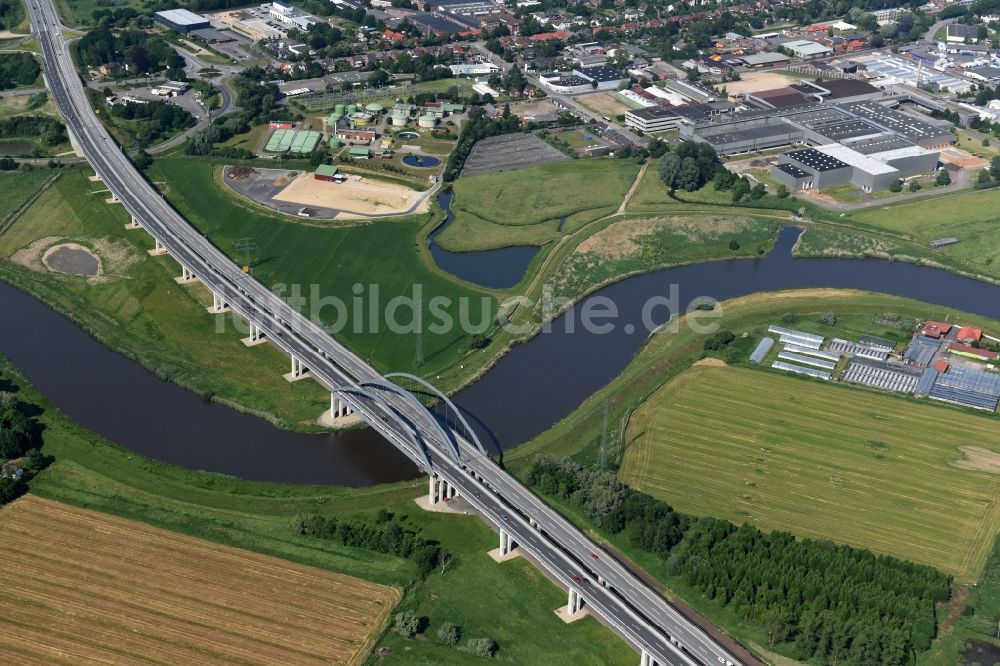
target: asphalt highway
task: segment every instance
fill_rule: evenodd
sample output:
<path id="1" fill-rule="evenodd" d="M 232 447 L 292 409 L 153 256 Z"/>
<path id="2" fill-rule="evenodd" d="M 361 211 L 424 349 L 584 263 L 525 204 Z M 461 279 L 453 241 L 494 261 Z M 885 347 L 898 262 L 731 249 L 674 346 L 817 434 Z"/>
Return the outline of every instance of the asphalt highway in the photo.
<path id="1" fill-rule="evenodd" d="M 470 441 L 456 431 L 446 430 L 412 395 L 391 382 L 323 330 L 247 274 L 186 221 L 146 181 L 100 123 L 90 105 L 64 39 L 51 0 L 27 0 L 34 31 L 38 36 L 44 62 L 46 82 L 77 144 L 100 177 L 136 220 L 180 263 L 227 303 L 235 312 L 257 326 L 273 344 L 301 361 L 316 381 L 338 395 L 371 426 L 411 458 L 417 466 L 446 480 L 494 529 L 504 530 L 548 576 L 580 594 L 591 613 L 637 649 L 650 655 L 657 665 L 702 666 L 742 663 L 681 614 L 674 607 L 493 462 Z"/>

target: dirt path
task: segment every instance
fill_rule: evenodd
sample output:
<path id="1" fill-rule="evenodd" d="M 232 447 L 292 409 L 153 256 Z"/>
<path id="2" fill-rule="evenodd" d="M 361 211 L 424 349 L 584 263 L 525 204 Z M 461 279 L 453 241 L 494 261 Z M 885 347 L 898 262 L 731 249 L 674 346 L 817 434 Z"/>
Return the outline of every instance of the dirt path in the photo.
<path id="1" fill-rule="evenodd" d="M 644 176 L 649 164 L 649 159 L 642 164 L 642 165 L 633 183 L 624 198 L 617 211 L 617 214 L 624 214 L 627 206 L 643 180 Z"/>

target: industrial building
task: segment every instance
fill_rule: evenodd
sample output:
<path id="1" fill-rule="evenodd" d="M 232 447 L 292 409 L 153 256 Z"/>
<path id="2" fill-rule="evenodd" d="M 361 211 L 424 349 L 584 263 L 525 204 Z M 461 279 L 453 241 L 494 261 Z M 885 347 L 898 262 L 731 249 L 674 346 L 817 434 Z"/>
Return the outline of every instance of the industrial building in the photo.
<path id="1" fill-rule="evenodd" d="M 797 40 L 781 44 L 782 47 L 797 57 L 805 60 L 821 57 L 832 54 L 831 48 L 810 40 Z"/>
<path id="2" fill-rule="evenodd" d="M 628 77 L 620 71 L 607 65 L 593 65 L 589 66 L 579 66 L 573 69 L 571 74 L 553 72 L 541 74 L 539 78 L 543 86 L 547 87 L 554 91 L 564 93 L 577 93 L 592 90 L 615 90 L 628 81 Z"/>
<path id="3" fill-rule="evenodd" d="M 625 113 L 625 126 L 647 133 L 659 132 L 678 128 L 682 120 L 681 116 L 668 108 L 657 106 L 646 107 L 646 108 L 631 110 Z"/>
<path id="4" fill-rule="evenodd" d="M 186 9 L 180 8 L 156 12 L 154 15 L 154 20 L 174 31 L 182 33 L 188 33 L 197 30 L 207 29 L 211 27 L 209 20 L 205 17 L 194 13 Z"/>

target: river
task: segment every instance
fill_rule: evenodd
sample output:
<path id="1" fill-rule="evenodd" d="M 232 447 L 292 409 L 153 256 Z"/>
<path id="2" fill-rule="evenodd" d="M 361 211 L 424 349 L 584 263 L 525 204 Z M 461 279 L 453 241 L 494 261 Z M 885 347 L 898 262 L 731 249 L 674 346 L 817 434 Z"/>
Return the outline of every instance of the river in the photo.
<path id="1" fill-rule="evenodd" d="M 0 352 L 8 356 L 55 406 L 87 428 L 142 455 L 194 469 L 201 469 L 257 480 L 361 486 L 415 477 L 416 468 L 370 429 L 320 435 L 304 435 L 277 430 L 260 419 L 200 400 L 195 394 L 158 379 L 125 357 L 104 348 L 72 323 L 29 296 L 0 283 L 0 311 L 4 312 L 0 335 Z M 763 291 L 809 287 L 859 288 L 912 298 L 1000 319 L 1000 288 L 936 269 L 880 260 L 795 259 L 790 254 L 799 230 L 786 227 L 768 257 L 702 263 L 629 278 L 596 292 L 553 322 L 552 332 L 540 334 L 527 343 L 514 348 L 478 381 L 455 396 L 455 402 L 472 417 L 495 448 L 509 448 L 530 439 L 564 417 L 623 370 L 648 336 L 642 322 L 642 308 L 650 298 L 670 294 L 670 285 L 677 285 L 682 309 L 695 297 L 708 296 L 721 300 Z M 620 312 L 612 333 L 589 333 L 577 325 L 574 333 L 567 333 L 567 320 L 578 322 L 578 313 L 597 297 L 612 299 Z M 667 313 L 660 309 L 658 321 L 666 321 Z"/>

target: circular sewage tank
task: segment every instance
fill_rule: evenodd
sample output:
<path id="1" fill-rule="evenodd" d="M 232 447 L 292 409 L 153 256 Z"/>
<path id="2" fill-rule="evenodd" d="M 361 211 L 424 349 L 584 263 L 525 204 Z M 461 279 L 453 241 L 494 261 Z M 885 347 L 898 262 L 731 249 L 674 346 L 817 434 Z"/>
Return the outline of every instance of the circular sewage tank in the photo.
<path id="1" fill-rule="evenodd" d="M 418 119 L 418 126 L 422 128 L 432 128 L 436 126 L 437 120 L 434 116 L 429 114 L 425 114 Z"/>
<path id="2" fill-rule="evenodd" d="M 350 117 L 351 124 L 356 127 L 362 127 L 367 126 L 371 124 L 371 117 L 364 113 L 352 113 Z"/>
<path id="3" fill-rule="evenodd" d="M 334 105 L 334 115 L 339 118 L 346 115 L 346 105 L 342 103 L 339 103 Z"/>
<path id="4" fill-rule="evenodd" d="M 358 108 L 357 104 L 348 104 L 345 110 L 345 115 L 351 115 L 357 112 Z"/>
<path id="5" fill-rule="evenodd" d="M 408 116 L 404 114 L 400 113 L 393 113 L 390 117 L 390 124 L 393 126 L 405 126 L 408 121 Z"/>
<path id="6" fill-rule="evenodd" d="M 416 132 L 412 131 L 405 131 L 397 133 L 396 137 L 400 139 L 405 139 L 412 140 L 419 139 L 420 135 Z"/>
<path id="7" fill-rule="evenodd" d="M 384 109 L 382 105 L 375 103 L 370 103 L 365 106 L 365 111 L 374 114 L 379 114 L 383 113 Z"/>
<path id="8" fill-rule="evenodd" d="M 432 168 L 441 165 L 441 160 L 435 157 L 426 156 L 408 155 L 402 158 L 402 161 L 404 165 L 414 168 Z"/>

